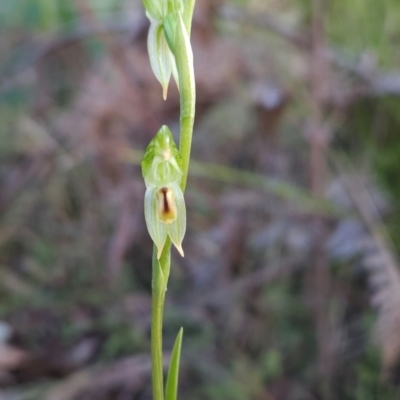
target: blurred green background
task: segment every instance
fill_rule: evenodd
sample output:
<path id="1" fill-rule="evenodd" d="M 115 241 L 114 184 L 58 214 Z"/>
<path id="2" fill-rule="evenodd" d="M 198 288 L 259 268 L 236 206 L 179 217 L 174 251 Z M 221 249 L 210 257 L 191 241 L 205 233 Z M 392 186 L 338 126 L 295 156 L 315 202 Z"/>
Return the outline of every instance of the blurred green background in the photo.
<path id="1" fill-rule="evenodd" d="M 185 259 L 174 253 L 165 314 L 164 348 L 168 354 L 180 325 L 184 328 L 180 397 L 195 400 L 394 400 L 400 397 L 400 275 L 397 263 L 400 244 L 400 1 L 396 0 L 197 0 L 192 34 L 197 92 L 197 108 L 192 163 L 187 192 L 188 228 L 184 243 Z M 144 187 L 139 166 L 142 151 L 163 123 L 178 134 L 179 108 L 177 89 L 172 83 L 167 101 L 162 101 L 161 88 L 151 72 L 146 49 L 147 23 L 140 0 L 0 0 L 0 400 L 151 400 L 149 361 L 152 245 L 143 220 Z"/>

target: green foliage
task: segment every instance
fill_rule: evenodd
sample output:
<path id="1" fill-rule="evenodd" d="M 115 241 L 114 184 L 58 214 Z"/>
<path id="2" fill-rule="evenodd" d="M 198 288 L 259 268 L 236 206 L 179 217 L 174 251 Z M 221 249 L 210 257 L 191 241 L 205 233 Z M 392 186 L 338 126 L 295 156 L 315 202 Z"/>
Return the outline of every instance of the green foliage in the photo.
<path id="1" fill-rule="evenodd" d="M 263 384 L 259 368 L 252 364 L 245 358 L 238 357 L 237 359 L 231 367 L 231 372 L 230 376 L 220 380 L 211 385 L 207 389 L 205 398 L 210 399 L 228 399 L 232 400 L 251 399 L 259 398 L 257 397 L 263 394 Z"/>
<path id="2" fill-rule="evenodd" d="M 178 386 L 179 370 L 181 349 L 182 343 L 183 329 L 181 328 L 177 336 L 172 352 L 171 357 L 170 364 L 167 377 L 166 385 L 165 400 L 176 400 L 177 398 Z"/>
<path id="3" fill-rule="evenodd" d="M 45 31 L 54 30 L 58 28 L 60 24 L 70 21 L 74 16 L 73 7 L 71 3 L 58 0 L 10 0 L 12 1 L 4 0 L 0 9 L 0 24 L 4 27 L 19 27 L 30 28 L 39 31 Z"/>
<path id="4" fill-rule="evenodd" d="M 62 28 L 62 29 L 70 27 L 72 22 L 76 20 L 78 16 L 77 11 L 72 1 L 56 0 L 2 0 L 0 3 L 0 27 L 5 28 L 17 27 L 20 28 L 28 28 L 34 31 L 41 32 L 53 31 Z M 111 14 L 119 12 L 123 4 L 122 0 L 92 0 L 89 2 L 96 15 L 100 18 L 106 18 Z"/>
<path id="5" fill-rule="evenodd" d="M 275 349 L 271 349 L 264 354 L 261 359 L 261 370 L 263 374 L 263 377 L 266 382 L 269 382 L 282 376 L 283 374 L 283 364 L 282 355 L 279 351 Z"/>
<path id="6" fill-rule="evenodd" d="M 328 3 L 328 12 L 327 27 L 329 36 L 333 43 L 342 47 L 344 46 L 353 56 L 361 54 L 365 52 L 373 52 L 377 57 L 380 63 L 385 66 L 390 66 L 399 61 L 400 52 L 393 51 L 393 45 L 400 32 L 400 10 L 399 3 L 394 0 L 384 0 L 380 1 L 368 0 L 354 0 L 350 1 L 342 0 L 333 0 Z"/>
<path id="7" fill-rule="evenodd" d="M 331 0 L 325 3 L 327 33 L 330 44 L 349 62 L 357 62 L 359 57 L 366 54 L 376 57 L 380 66 L 391 67 L 399 63 L 400 53 L 396 45 L 400 32 L 400 3 L 396 0 L 384 0 L 380 1 L 368 0 Z M 312 2 L 305 0 L 297 0 L 299 11 L 305 22 L 310 23 L 312 16 Z"/>
<path id="8" fill-rule="evenodd" d="M 391 400 L 398 397 L 398 391 L 395 387 L 384 384 L 380 376 L 380 358 L 379 353 L 376 347 L 370 344 L 367 349 L 365 357 L 362 363 L 359 363 L 356 368 L 356 387 L 348 393 L 350 399 L 359 400 L 373 400 L 377 399 L 384 400 Z"/>
<path id="9" fill-rule="evenodd" d="M 337 136 L 335 143 L 341 151 L 345 150 L 353 160 L 359 160 L 363 157 L 370 160 L 375 175 L 380 186 L 393 202 L 393 206 L 388 221 L 388 226 L 396 246 L 400 249 L 399 209 L 398 196 L 400 192 L 400 156 L 400 146 L 398 138 L 398 129 L 400 122 L 400 99 L 392 97 L 386 97 L 378 99 L 368 99 L 353 105 L 346 124 L 342 126 Z"/>
<path id="10" fill-rule="evenodd" d="M 102 361 L 108 361 L 129 354 L 133 354 L 141 350 L 145 342 L 145 339 L 140 331 L 130 324 L 121 321 L 117 319 L 108 327 L 107 334 L 107 339 L 102 347 L 99 359 Z"/>

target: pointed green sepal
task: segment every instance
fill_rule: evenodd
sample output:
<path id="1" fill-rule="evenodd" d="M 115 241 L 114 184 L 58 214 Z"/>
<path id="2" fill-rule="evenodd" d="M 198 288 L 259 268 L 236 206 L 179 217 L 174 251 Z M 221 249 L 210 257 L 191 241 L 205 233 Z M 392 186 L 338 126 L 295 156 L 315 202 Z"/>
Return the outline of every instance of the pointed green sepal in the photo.
<path id="1" fill-rule="evenodd" d="M 171 357 L 169 369 L 166 384 L 165 400 L 177 400 L 177 394 L 179 374 L 180 357 L 182 340 L 183 334 L 183 328 L 181 328 L 177 336 L 173 349 Z"/>
<path id="2" fill-rule="evenodd" d="M 145 194 L 144 207 L 145 219 L 149 234 L 151 238 L 155 244 L 157 248 L 157 259 L 161 258 L 160 257 L 168 234 L 167 229 L 167 225 L 159 221 L 157 217 L 157 200 L 156 196 L 157 188 L 154 186 L 147 189 Z"/>
<path id="3" fill-rule="evenodd" d="M 163 25 L 160 21 L 153 18 L 148 12 L 147 15 L 150 21 L 150 25 L 147 44 L 148 44 L 148 50 L 150 62 L 153 72 L 162 87 L 164 101 L 167 97 L 168 87 L 172 71 L 173 65 L 175 61 L 174 57 L 170 49 L 165 36 Z"/>
<path id="4" fill-rule="evenodd" d="M 172 222 L 167 225 L 167 231 L 170 238 L 172 242 L 182 257 L 184 257 L 184 252 L 182 248 L 182 242 L 185 235 L 186 229 L 186 210 L 184 198 L 183 193 L 178 183 L 173 183 L 168 188 L 173 195 L 174 205 L 176 209 L 176 218 Z"/>

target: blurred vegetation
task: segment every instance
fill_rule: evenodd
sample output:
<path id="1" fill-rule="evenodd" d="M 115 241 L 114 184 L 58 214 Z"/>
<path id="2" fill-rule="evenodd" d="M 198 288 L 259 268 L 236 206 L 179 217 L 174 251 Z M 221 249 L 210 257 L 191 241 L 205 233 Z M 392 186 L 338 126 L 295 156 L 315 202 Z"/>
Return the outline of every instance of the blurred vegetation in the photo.
<path id="1" fill-rule="evenodd" d="M 165 320 L 165 349 L 172 348 L 175 331 L 184 326 L 181 397 L 202 400 L 292 400 L 323 399 L 352 400 L 395 400 L 399 395 L 400 344 L 387 330 L 400 337 L 397 254 L 400 249 L 400 69 L 400 4 L 398 0 L 329 0 L 324 9 L 327 53 L 331 54 L 328 79 L 333 93 L 324 103 L 324 119 L 331 132 L 325 200 L 314 197 L 309 190 L 310 152 L 307 131 L 311 114 L 310 49 L 312 2 L 304 0 L 254 0 L 228 1 L 197 0 L 193 40 L 199 100 L 193 150 L 195 159 L 187 195 L 189 221 L 184 260 L 174 256 Z M 140 356 L 149 352 L 151 242 L 143 225 L 143 186 L 136 155 L 145 147 L 162 122 L 177 127 L 177 93 L 173 87 L 167 103 L 157 103 L 159 88 L 151 74 L 146 53 L 146 23 L 139 0 L 0 0 L 0 397 L 6 399 L 57 399 L 63 384 L 71 389 L 64 399 L 151 399 L 148 369 Z M 334 351 L 330 377 L 321 376 L 312 284 L 313 212 L 323 212 L 328 231 L 324 247 L 330 278 L 328 317 Z M 394 266 L 381 255 L 387 251 L 395 259 Z M 289 37 L 306 40 L 304 47 Z M 231 17 L 234 9 L 241 18 Z"/>

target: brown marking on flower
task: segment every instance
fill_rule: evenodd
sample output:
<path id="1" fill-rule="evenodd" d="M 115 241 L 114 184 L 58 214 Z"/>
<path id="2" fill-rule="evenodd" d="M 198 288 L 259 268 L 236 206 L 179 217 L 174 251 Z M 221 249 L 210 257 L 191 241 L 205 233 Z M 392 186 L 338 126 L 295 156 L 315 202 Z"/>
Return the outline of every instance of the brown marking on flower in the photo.
<path id="1" fill-rule="evenodd" d="M 177 216 L 177 210 L 175 202 L 174 195 L 172 190 L 166 187 L 163 187 L 156 192 L 157 210 L 157 218 L 162 222 L 166 224 L 170 224 L 170 223 L 174 222 Z"/>

